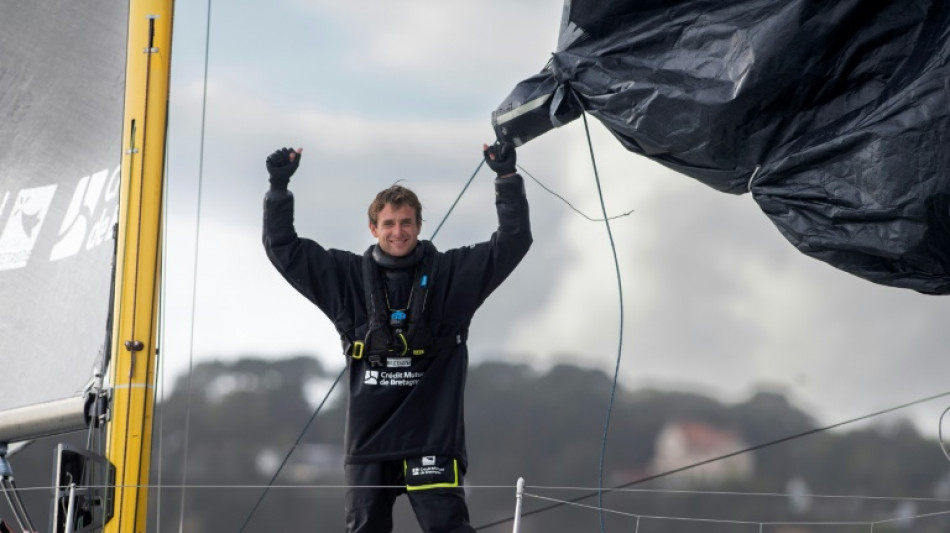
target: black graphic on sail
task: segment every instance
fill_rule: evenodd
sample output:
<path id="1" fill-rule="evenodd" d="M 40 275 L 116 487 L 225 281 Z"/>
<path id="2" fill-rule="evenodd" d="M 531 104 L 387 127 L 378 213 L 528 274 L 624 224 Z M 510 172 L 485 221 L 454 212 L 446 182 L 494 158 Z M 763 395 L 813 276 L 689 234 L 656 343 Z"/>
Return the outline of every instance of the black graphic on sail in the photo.
<path id="1" fill-rule="evenodd" d="M 800 251 L 873 282 L 935 294 L 950 293 L 950 48 L 950 5 L 934 0 L 907 3 L 860 0 L 821 2 L 813 0 L 673 1 L 567 0 L 557 50 L 542 72 L 520 83 L 492 116 L 498 136 L 521 144 L 586 112 L 600 120 L 626 148 L 722 191 L 741 195 L 748 191 L 781 232 Z"/>
<path id="2" fill-rule="evenodd" d="M 78 3 L 38 0 L 0 3 L 0 147 L 0 372 L 0 411 L 77 395 L 90 380 L 105 343 L 114 243 L 112 232 L 117 213 L 128 6 L 116 0 Z"/>

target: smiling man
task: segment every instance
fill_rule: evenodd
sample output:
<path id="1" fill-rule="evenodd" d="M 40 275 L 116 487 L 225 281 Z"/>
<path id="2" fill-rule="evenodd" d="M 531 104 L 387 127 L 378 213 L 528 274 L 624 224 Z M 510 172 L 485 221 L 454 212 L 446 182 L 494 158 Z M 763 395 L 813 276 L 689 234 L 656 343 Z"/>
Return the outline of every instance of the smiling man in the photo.
<path id="1" fill-rule="evenodd" d="M 346 527 L 349 533 L 375 533 L 392 531 L 392 507 L 398 495 L 406 494 L 424 532 L 472 533 L 462 485 L 468 466 L 464 434 L 463 403 L 468 357 L 466 342 L 470 323 L 476 310 L 516 267 L 532 243 L 523 179 L 515 172 L 516 154 L 510 143 L 482 147 L 486 162 L 497 175 L 495 182 L 498 228 L 486 242 L 439 252 L 431 242 L 419 239 L 422 223 L 422 205 L 412 190 L 396 185 L 379 192 L 368 208 L 369 230 L 377 242 L 361 254 L 324 248 L 314 241 L 299 237 L 293 225 L 294 199 L 287 186 L 300 163 L 303 151 L 281 148 L 266 158 L 271 186 L 265 197 L 263 243 L 269 259 L 286 280 L 325 313 L 340 333 L 350 378 L 345 441 Z"/>

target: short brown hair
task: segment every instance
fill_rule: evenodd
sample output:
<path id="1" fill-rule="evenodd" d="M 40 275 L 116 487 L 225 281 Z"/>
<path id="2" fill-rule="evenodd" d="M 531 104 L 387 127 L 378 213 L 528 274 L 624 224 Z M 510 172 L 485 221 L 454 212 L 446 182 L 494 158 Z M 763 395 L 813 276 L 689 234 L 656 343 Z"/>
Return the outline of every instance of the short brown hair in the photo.
<path id="1" fill-rule="evenodd" d="M 377 225 L 378 215 L 387 204 L 391 204 L 394 208 L 398 208 L 407 205 L 415 209 L 417 225 L 421 225 L 422 221 L 421 210 L 422 212 L 422 206 L 415 193 L 409 189 L 398 185 L 394 185 L 384 190 L 379 192 L 369 207 L 368 214 L 370 224 Z"/>

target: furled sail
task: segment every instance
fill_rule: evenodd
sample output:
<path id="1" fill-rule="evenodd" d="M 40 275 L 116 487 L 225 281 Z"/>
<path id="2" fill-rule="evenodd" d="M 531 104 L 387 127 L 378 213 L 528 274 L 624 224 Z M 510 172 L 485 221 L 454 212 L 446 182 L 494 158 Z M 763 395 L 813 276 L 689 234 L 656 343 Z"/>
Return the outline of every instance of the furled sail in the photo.
<path id="1" fill-rule="evenodd" d="M 950 5 L 942 1 L 878 2 L 871 0 L 746 0 L 727 2 L 704 0 L 566 0 L 557 50 L 545 70 L 519 84 L 492 116 L 498 137 L 521 144 L 586 112 L 600 120 L 628 150 L 650 158 L 721 191 L 739 194 L 749 191 L 785 237 L 802 252 L 870 281 L 935 294 L 950 293 L 950 102 Z"/>
<path id="2" fill-rule="evenodd" d="M 0 400 L 0 411 L 77 395 L 90 380 L 108 341 L 106 323 L 111 304 L 110 296 L 121 148 L 128 5 L 119 0 L 75 3 L 55 0 L 32 0 L 28 2 L 0 2 L 0 244 Z"/>

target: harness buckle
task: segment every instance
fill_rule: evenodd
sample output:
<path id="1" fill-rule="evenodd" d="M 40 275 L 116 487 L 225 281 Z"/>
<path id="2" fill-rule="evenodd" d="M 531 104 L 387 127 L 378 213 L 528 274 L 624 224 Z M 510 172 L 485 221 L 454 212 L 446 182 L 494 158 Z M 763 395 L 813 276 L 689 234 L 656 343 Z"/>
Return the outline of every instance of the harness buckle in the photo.
<path id="1" fill-rule="evenodd" d="M 364 341 L 357 340 L 352 343 L 348 354 L 354 359 L 362 359 L 364 352 L 365 345 Z"/>

